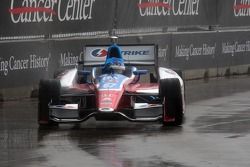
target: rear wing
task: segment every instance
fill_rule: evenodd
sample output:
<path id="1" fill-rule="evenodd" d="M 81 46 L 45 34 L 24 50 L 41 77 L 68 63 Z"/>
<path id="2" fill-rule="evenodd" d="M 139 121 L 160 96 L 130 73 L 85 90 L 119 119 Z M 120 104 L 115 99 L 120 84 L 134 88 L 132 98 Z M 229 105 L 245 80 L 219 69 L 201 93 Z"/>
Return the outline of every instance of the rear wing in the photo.
<path id="1" fill-rule="evenodd" d="M 123 60 L 124 58 L 124 63 L 127 65 L 156 65 L 157 63 L 157 49 L 156 45 L 119 45 L 121 49 Z M 85 46 L 84 51 L 83 65 L 86 66 L 95 66 L 102 65 L 105 63 L 107 52 L 109 46 L 97 45 L 93 46 L 87 45 L 89 46 Z"/>

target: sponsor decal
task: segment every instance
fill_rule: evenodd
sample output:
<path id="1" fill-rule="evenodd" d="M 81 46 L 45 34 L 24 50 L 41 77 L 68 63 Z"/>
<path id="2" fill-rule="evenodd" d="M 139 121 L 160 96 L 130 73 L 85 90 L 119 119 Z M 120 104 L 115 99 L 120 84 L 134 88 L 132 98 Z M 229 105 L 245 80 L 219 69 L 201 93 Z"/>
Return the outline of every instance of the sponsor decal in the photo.
<path id="1" fill-rule="evenodd" d="M 99 98 L 98 99 L 98 103 L 100 104 L 97 104 L 99 108 L 101 108 L 102 111 L 105 111 L 110 112 L 114 106 L 115 101 L 116 103 L 117 97 L 117 92 L 115 91 L 99 91 L 98 94 Z"/>
<path id="2" fill-rule="evenodd" d="M 102 77 L 100 77 L 100 81 L 101 85 L 100 87 L 104 89 L 113 88 L 117 87 L 118 85 L 119 87 L 119 78 L 117 76 L 113 75 L 114 76 L 110 75 L 105 75 Z"/>
<path id="3" fill-rule="evenodd" d="M 234 16 L 237 17 L 250 16 L 250 0 L 234 0 L 234 4 L 233 8 L 234 12 Z"/>
<path id="4" fill-rule="evenodd" d="M 107 50 L 103 49 L 96 49 L 92 51 L 91 54 L 92 56 L 97 57 L 103 57 L 107 56 Z"/>
<path id="5" fill-rule="evenodd" d="M 101 102 L 103 104 L 112 104 L 112 99 L 110 97 L 106 97 L 102 99 Z"/>
<path id="6" fill-rule="evenodd" d="M 118 77 L 114 75 L 113 76 L 111 75 L 106 75 L 102 78 L 103 82 L 110 83 L 117 83 L 118 81 Z"/>
<path id="7" fill-rule="evenodd" d="M 103 105 L 107 104 L 105 105 L 109 104 L 112 104 L 112 99 L 113 97 L 114 99 L 113 94 L 107 93 L 100 93 L 100 100 L 101 104 L 105 104 Z"/>
<path id="8" fill-rule="evenodd" d="M 60 21 L 60 22 L 71 21 L 78 21 L 91 20 L 93 11 L 94 5 L 95 0 L 11 0 L 9 11 L 12 23 L 27 23 L 52 22 L 56 19 Z"/>
<path id="9" fill-rule="evenodd" d="M 150 53 L 150 51 L 148 50 L 131 50 L 129 51 L 121 51 L 121 52 L 123 56 L 127 56 L 136 55 L 134 56 L 140 55 L 138 56 L 149 55 Z"/>
<path id="10" fill-rule="evenodd" d="M 194 16 L 199 15 L 199 4 L 200 0 L 139 0 L 137 6 L 139 10 L 140 16 Z"/>
<path id="11" fill-rule="evenodd" d="M 141 56 L 150 55 L 150 51 L 148 50 L 123 50 L 122 52 L 121 50 L 122 56 Z M 106 49 L 96 49 L 92 51 L 91 54 L 94 57 L 103 57 L 107 56 L 107 52 L 108 53 Z"/>
<path id="12" fill-rule="evenodd" d="M 98 88 L 99 90 L 104 89 L 106 90 L 107 89 L 120 90 L 122 88 L 123 84 L 127 79 L 128 78 L 124 76 L 119 74 L 105 74 L 100 76 L 99 75 L 98 81 L 99 79 L 99 84 Z"/>
<path id="13" fill-rule="evenodd" d="M 113 98 L 113 94 L 105 93 L 101 93 L 100 96 L 102 98 L 108 98 L 112 99 Z"/>
<path id="14" fill-rule="evenodd" d="M 116 88 L 117 84 L 116 86 L 116 83 L 103 83 L 101 88 L 104 89 L 112 89 Z"/>

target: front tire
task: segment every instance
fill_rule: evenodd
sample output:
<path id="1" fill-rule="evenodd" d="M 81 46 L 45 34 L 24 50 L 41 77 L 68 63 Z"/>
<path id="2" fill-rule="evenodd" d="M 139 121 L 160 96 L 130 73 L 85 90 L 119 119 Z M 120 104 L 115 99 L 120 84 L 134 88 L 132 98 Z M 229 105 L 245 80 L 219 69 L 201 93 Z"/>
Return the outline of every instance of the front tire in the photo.
<path id="1" fill-rule="evenodd" d="M 183 103 L 181 87 L 179 79 L 175 78 L 169 78 L 171 79 L 166 79 L 160 80 L 160 94 L 163 104 L 163 118 L 162 122 L 164 126 L 167 125 L 171 125 L 178 126 L 183 124 L 183 119 L 184 115 L 183 110 Z"/>
<path id="2" fill-rule="evenodd" d="M 60 90 L 61 88 L 60 81 L 53 79 L 49 80 L 41 80 L 39 84 L 39 88 L 38 105 L 38 122 L 40 126 L 47 125 L 54 125 L 58 124 L 50 120 L 49 115 L 49 103 L 54 104 L 59 104 L 60 98 Z"/>

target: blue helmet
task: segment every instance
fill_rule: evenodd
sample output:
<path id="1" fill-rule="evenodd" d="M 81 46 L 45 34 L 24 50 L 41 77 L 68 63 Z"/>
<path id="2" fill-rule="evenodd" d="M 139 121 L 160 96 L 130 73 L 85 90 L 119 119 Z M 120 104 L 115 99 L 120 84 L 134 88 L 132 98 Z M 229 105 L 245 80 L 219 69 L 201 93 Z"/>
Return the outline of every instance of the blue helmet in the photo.
<path id="1" fill-rule="evenodd" d="M 111 68 L 115 66 L 120 68 L 121 69 L 125 69 L 124 63 L 124 59 L 123 61 L 121 50 L 119 46 L 115 44 L 111 45 L 108 49 L 108 51 L 104 67 L 104 72 L 109 72 L 113 70 Z"/>
<path id="2" fill-rule="evenodd" d="M 116 61 L 115 60 L 122 64 L 124 63 L 122 56 L 121 50 L 119 46 L 115 44 L 111 45 L 108 49 L 108 51 L 105 64 L 112 63 L 114 62 L 112 61 Z"/>

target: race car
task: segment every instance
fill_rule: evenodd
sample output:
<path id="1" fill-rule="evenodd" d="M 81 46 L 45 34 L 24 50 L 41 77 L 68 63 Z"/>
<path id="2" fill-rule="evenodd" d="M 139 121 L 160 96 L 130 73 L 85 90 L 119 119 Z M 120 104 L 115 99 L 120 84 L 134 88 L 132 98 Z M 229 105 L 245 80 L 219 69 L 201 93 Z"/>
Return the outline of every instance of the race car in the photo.
<path id="1" fill-rule="evenodd" d="M 77 68 L 66 70 L 61 73 L 53 79 L 41 80 L 39 84 L 38 121 L 39 125 L 57 125 L 60 123 L 78 123 L 87 120 L 93 116 L 97 121 L 107 121 L 126 120 L 134 122 L 160 122 L 164 125 L 174 125 L 178 126 L 183 124 L 185 108 L 184 83 L 180 75 L 173 70 L 166 68 L 157 66 L 157 47 L 154 45 L 125 45 L 119 46 L 115 43 L 110 46 L 86 46 L 85 49 L 83 61 L 78 64 Z"/>

